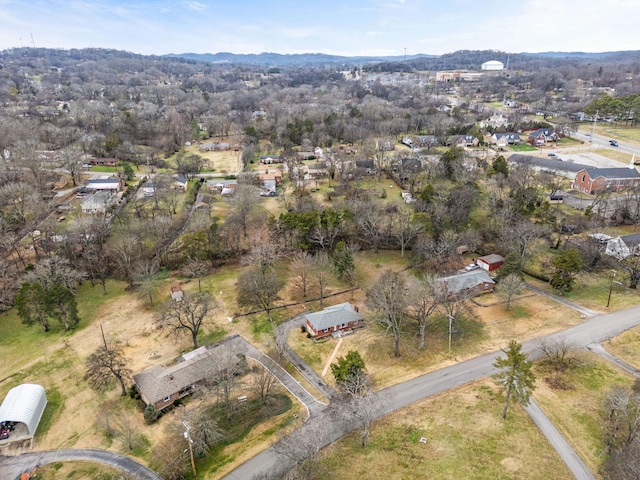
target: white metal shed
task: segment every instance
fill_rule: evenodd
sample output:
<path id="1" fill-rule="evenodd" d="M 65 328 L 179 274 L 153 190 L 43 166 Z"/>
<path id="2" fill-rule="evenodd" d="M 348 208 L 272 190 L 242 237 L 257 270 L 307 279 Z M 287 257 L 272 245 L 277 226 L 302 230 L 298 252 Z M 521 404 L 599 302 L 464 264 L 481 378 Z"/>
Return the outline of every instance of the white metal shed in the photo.
<path id="1" fill-rule="evenodd" d="M 22 384 L 11 389 L 0 406 L 0 422 L 17 422 L 25 424 L 28 430 L 29 436 L 34 436 L 38 425 L 47 404 L 47 400 L 45 390 L 42 386 L 35 384 Z"/>

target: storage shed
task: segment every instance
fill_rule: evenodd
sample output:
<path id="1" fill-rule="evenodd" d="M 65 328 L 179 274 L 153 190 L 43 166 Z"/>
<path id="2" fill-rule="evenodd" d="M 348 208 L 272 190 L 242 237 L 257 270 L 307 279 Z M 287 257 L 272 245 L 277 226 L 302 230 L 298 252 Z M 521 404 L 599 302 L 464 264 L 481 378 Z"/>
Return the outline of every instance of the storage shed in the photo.
<path id="1" fill-rule="evenodd" d="M 476 262 L 477 265 L 484 270 L 488 271 L 492 271 L 496 270 L 504 263 L 504 259 L 502 256 L 495 254 L 492 254 L 481 257 L 479 257 Z"/>
<path id="2" fill-rule="evenodd" d="M 45 390 L 42 386 L 35 384 L 22 384 L 11 389 L 0 406 L 0 423 L 12 422 L 17 424 L 18 435 L 22 437 L 21 427 L 26 427 L 26 436 L 33 437 L 35 433 L 44 411 L 47 404 L 47 400 Z"/>

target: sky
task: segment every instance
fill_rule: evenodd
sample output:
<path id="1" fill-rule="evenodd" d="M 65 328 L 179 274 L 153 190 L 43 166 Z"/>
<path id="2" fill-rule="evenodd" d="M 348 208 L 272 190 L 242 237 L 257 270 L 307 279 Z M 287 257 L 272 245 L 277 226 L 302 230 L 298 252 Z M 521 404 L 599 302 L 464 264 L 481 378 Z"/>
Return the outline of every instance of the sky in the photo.
<path id="1" fill-rule="evenodd" d="M 18 47 L 73 48 L 111 48 L 140 54 L 199 53 L 230 52 L 240 54 L 271 52 L 284 54 L 305 53 L 321 53 L 349 56 L 377 56 L 427 54 L 439 55 L 460 50 L 496 50 L 509 53 L 559 51 L 601 52 L 640 49 L 640 0 L 557 0 L 550 2 L 535 0 L 173 0 L 0 0 L 0 50 Z"/>

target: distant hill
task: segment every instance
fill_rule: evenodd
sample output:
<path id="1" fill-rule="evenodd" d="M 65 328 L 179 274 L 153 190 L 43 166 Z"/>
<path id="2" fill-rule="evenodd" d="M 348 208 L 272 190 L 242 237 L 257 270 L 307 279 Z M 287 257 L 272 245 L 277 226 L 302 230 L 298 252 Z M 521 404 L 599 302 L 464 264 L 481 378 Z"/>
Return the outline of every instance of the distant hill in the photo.
<path id="1" fill-rule="evenodd" d="M 627 60 L 640 59 L 640 51 L 627 51 L 605 52 L 596 53 L 584 52 L 549 52 L 529 53 L 526 55 L 531 55 L 550 58 L 572 58 L 590 60 Z"/>
<path id="2" fill-rule="evenodd" d="M 498 60 L 515 68 L 526 66 L 536 61 L 550 61 L 549 67 L 568 61 L 575 62 L 629 61 L 640 60 L 640 51 L 626 51 L 593 53 L 585 52 L 567 52 L 511 53 L 492 50 L 461 50 L 455 52 L 439 55 L 420 54 L 408 56 L 341 56 L 318 53 L 292 54 L 265 53 L 255 54 L 235 54 L 226 52 L 199 54 L 195 53 L 169 54 L 164 57 L 177 58 L 221 64 L 247 64 L 272 67 L 292 67 L 332 65 L 357 66 L 375 70 L 404 70 L 408 67 L 417 69 L 434 70 L 459 69 L 477 69 L 483 63 L 490 60 Z"/>
<path id="3" fill-rule="evenodd" d="M 178 54 L 169 54 L 165 57 L 182 58 L 213 63 L 248 64 L 266 66 L 280 67 L 314 65 L 337 65 L 341 64 L 352 65 L 385 62 L 394 62 L 407 61 L 438 56 L 421 54 L 409 56 L 381 56 L 377 57 L 369 56 L 360 56 L 350 57 L 324 54 L 320 53 L 290 54 L 267 53 L 255 54 L 235 54 L 227 52 L 221 52 L 213 54 L 209 53 L 205 54 L 188 53 Z"/>

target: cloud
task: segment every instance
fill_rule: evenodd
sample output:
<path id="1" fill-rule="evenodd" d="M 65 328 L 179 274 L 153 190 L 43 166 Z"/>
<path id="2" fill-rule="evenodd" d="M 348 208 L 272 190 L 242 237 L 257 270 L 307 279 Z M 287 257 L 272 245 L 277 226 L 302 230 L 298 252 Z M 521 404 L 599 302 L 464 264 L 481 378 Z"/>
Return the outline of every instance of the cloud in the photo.
<path id="1" fill-rule="evenodd" d="M 370 36 L 379 36 L 384 34 L 384 32 L 378 31 L 369 31 L 365 33 L 365 35 Z"/>
<path id="2" fill-rule="evenodd" d="M 208 6 L 194 0 L 186 2 L 185 3 L 186 5 L 189 10 L 196 11 L 202 11 L 208 9 Z"/>

